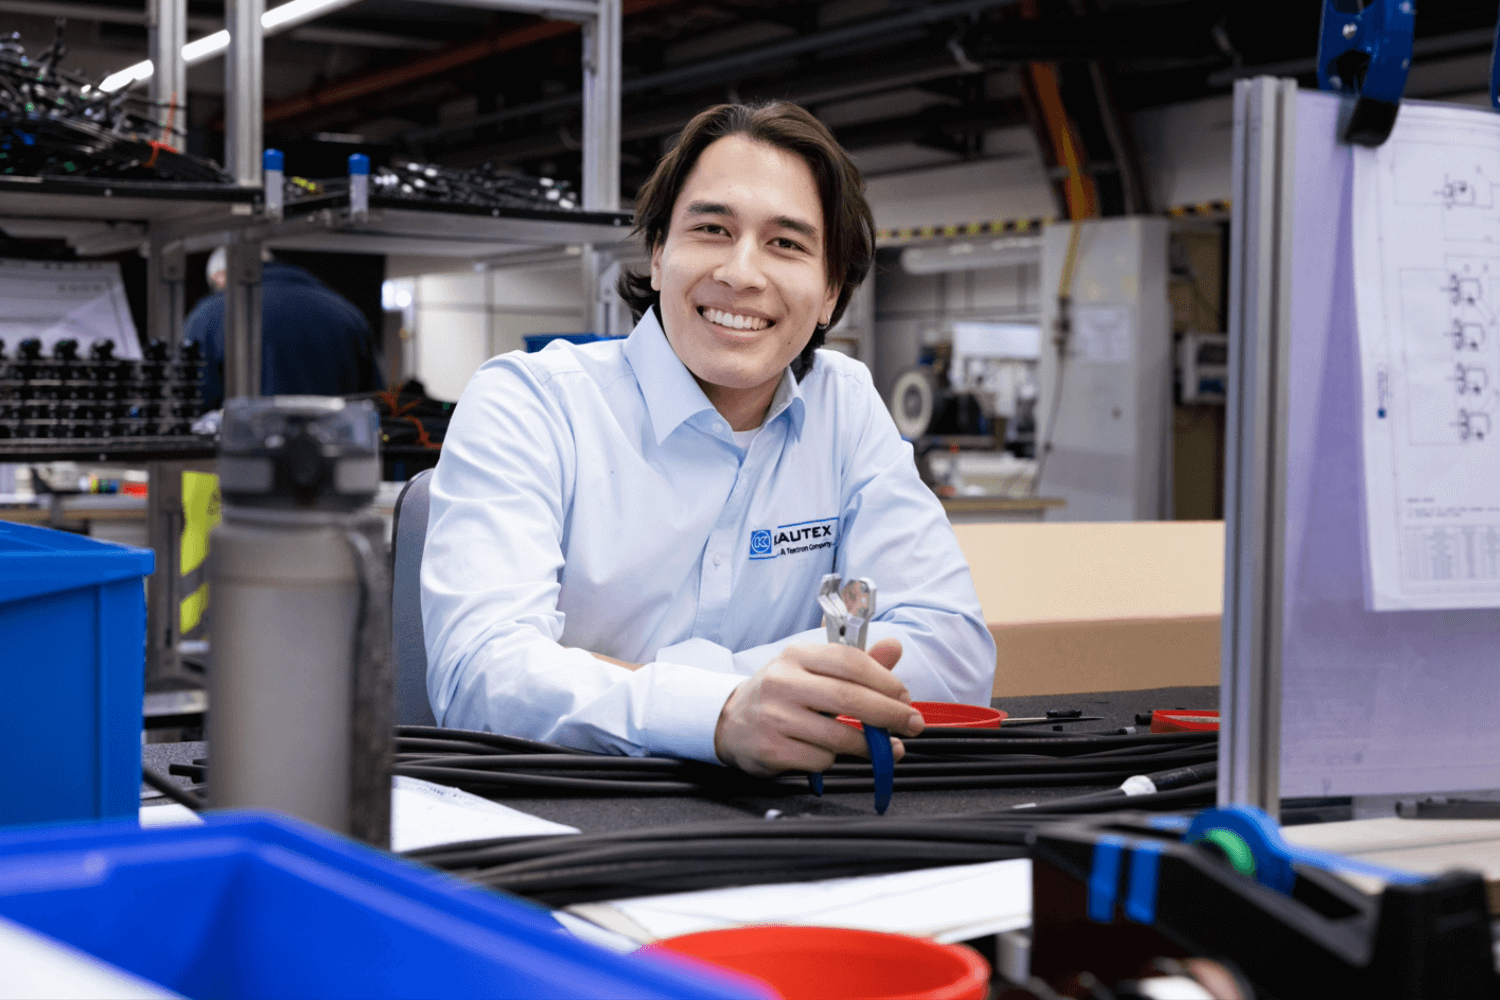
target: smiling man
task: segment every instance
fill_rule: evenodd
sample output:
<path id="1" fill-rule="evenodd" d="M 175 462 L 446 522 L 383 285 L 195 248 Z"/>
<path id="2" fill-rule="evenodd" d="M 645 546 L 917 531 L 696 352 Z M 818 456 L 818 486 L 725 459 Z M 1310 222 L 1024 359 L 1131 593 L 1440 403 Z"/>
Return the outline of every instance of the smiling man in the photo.
<path id="1" fill-rule="evenodd" d="M 824 770 L 838 753 L 865 755 L 862 735 L 829 717 L 843 713 L 892 730 L 894 742 L 923 728 L 912 699 L 988 703 L 996 656 L 969 575 L 940 504 L 922 482 L 863 365 L 819 346 L 873 263 L 873 223 L 857 169 L 822 124 L 797 105 L 721 105 L 696 116 L 641 190 L 635 221 L 651 255 L 649 275 L 627 275 L 620 289 L 640 320 L 627 339 L 497 357 L 481 367 L 459 401 L 434 478 L 422 583 L 430 701 L 442 725 L 499 731 L 603 752 L 670 755 L 729 764 L 756 774 Z M 879 590 L 868 653 L 824 642 L 816 588 L 826 573 L 872 578 Z"/>

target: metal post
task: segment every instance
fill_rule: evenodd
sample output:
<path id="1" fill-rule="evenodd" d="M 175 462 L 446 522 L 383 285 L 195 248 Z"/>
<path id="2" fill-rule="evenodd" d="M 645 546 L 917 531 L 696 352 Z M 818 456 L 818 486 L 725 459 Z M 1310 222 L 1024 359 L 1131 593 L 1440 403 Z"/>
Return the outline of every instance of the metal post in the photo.
<path id="1" fill-rule="evenodd" d="M 157 555 L 155 569 L 148 579 L 146 675 L 147 691 L 151 690 L 154 683 L 177 678 L 181 672 L 179 645 L 181 595 L 179 585 L 181 536 L 183 527 L 182 486 L 182 465 L 174 462 L 153 462 L 148 464 L 149 482 L 147 509 L 148 543 Z"/>
<path id="2" fill-rule="evenodd" d="M 621 55 L 621 0 L 598 0 L 598 14 L 582 23 L 583 67 L 582 205 L 585 209 L 610 212 L 619 208 Z M 608 317 L 604 316 L 608 295 L 601 282 L 610 268 L 590 244 L 583 245 L 580 262 L 584 324 L 589 331 L 607 336 Z"/>
<path id="3" fill-rule="evenodd" d="M 622 27 L 621 0 L 598 0 L 598 16 L 582 23 L 583 49 L 583 127 L 582 200 L 585 210 L 612 211 L 619 208 L 621 56 Z"/>
<path id="4" fill-rule="evenodd" d="M 185 304 L 185 254 L 181 241 L 171 241 L 157 228 L 153 228 L 149 238 L 147 295 L 148 317 L 147 337 L 154 339 L 162 339 L 169 345 L 175 360 L 182 339 Z"/>
<path id="5" fill-rule="evenodd" d="M 1285 569 L 1286 402 L 1294 194 L 1296 82 L 1263 77 L 1236 82 L 1234 95 L 1233 206 L 1230 285 L 1229 384 L 1227 413 L 1225 599 L 1222 648 L 1219 801 L 1253 804 L 1276 816 L 1279 812 L 1281 677 L 1283 646 L 1283 585 Z"/>
<path id="6" fill-rule="evenodd" d="M 590 332 L 603 336 L 608 335 L 608 331 L 600 326 L 602 320 L 600 306 L 603 300 L 603 288 L 601 282 L 601 272 L 605 269 L 603 255 L 590 244 L 582 244 L 579 258 L 583 332 Z"/>
<path id="7" fill-rule="evenodd" d="M 262 243 L 233 234 L 227 249 L 225 304 L 225 346 L 224 391 L 226 399 L 241 396 L 252 397 L 261 395 L 262 319 Z"/>
<path id="8" fill-rule="evenodd" d="M 258 187 L 262 184 L 263 113 L 263 32 L 261 20 L 265 5 L 264 0 L 225 0 L 225 27 L 230 36 L 225 65 L 225 167 L 239 185 Z"/>
<path id="9" fill-rule="evenodd" d="M 186 0 L 148 0 L 147 9 L 149 50 L 153 67 L 150 88 L 154 119 L 163 127 L 162 141 L 181 149 L 187 132 L 187 113 L 186 64 L 183 58 L 183 48 L 186 42 Z"/>
<path id="10" fill-rule="evenodd" d="M 225 25 L 231 39 L 226 55 L 225 166 L 238 184 L 258 188 L 262 182 L 263 122 L 263 74 L 262 17 L 265 0 L 225 0 Z M 234 235 L 228 246 L 227 279 L 225 305 L 225 397 L 260 395 L 261 315 L 261 267 L 259 242 L 247 242 Z"/>

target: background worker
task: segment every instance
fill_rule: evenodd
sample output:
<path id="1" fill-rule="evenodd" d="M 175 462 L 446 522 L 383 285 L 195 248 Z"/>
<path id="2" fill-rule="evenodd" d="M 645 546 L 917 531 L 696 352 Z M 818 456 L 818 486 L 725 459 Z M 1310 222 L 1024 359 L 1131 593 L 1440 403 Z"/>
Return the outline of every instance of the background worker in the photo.
<path id="1" fill-rule="evenodd" d="M 442 725 L 506 732 L 603 752 L 670 755 L 734 765 L 755 774 L 825 769 L 838 753 L 865 755 L 863 736 L 829 716 L 845 713 L 906 736 L 923 728 L 912 698 L 988 704 L 996 655 L 964 559 L 938 499 L 924 486 L 863 364 L 818 347 L 871 265 L 875 233 L 858 171 L 824 126 L 800 107 L 721 105 L 695 118 L 640 192 L 636 220 L 651 256 L 650 272 L 621 283 L 640 320 L 628 339 L 499 356 L 481 366 L 458 403 L 433 480 L 422 589 L 430 700 Z M 872 578 L 880 590 L 869 652 L 826 643 L 815 593 L 826 573 Z"/>
<path id="2" fill-rule="evenodd" d="M 363 313 L 345 298 L 324 285 L 303 268 L 277 261 L 267 252 L 262 275 L 262 341 L 261 394 L 266 395 L 306 394 L 317 395 L 346 395 L 386 388 L 379 353 Z M 207 409 L 219 409 L 223 401 L 224 328 L 226 251 L 221 247 L 211 254 L 207 267 L 209 284 L 216 290 L 198 303 L 186 319 L 184 341 L 201 345 L 205 359 L 204 398 Z"/>

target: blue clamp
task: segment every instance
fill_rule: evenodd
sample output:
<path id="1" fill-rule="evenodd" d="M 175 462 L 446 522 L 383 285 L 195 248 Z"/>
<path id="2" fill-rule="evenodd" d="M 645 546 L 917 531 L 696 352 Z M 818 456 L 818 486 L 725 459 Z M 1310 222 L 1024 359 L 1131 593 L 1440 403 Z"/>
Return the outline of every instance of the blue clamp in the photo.
<path id="1" fill-rule="evenodd" d="M 1183 839 L 1186 844 L 1218 839 L 1226 833 L 1242 842 L 1248 849 L 1254 861 L 1253 879 L 1266 887 L 1283 894 L 1290 894 L 1296 881 L 1295 864 L 1304 864 L 1330 871 L 1338 871 L 1371 876 L 1393 884 L 1414 884 L 1429 880 L 1426 876 L 1361 861 L 1330 852 L 1289 844 L 1282 837 L 1277 822 L 1260 810 L 1246 805 L 1229 805 L 1202 811 L 1194 819 Z"/>
<path id="2" fill-rule="evenodd" d="M 1117 907 L 1121 901 L 1119 892 L 1122 871 L 1128 874 L 1123 908 L 1126 919 L 1137 924 L 1150 925 L 1155 922 L 1162 843 L 1148 840 L 1133 840 L 1113 835 L 1101 835 L 1095 843 L 1087 887 L 1087 915 L 1092 922 L 1108 924 L 1114 921 Z M 1129 859 L 1128 871 L 1124 866 L 1127 854 Z"/>
<path id="3" fill-rule="evenodd" d="M 1324 0 L 1317 61 L 1319 88 L 1358 97 L 1342 136 L 1345 142 L 1371 147 L 1379 146 L 1389 137 L 1397 116 L 1411 60 L 1414 31 L 1415 0 L 1373 0 L 1362 10 L 1349 11 L 1338 9 L 1342 0 Z"/>

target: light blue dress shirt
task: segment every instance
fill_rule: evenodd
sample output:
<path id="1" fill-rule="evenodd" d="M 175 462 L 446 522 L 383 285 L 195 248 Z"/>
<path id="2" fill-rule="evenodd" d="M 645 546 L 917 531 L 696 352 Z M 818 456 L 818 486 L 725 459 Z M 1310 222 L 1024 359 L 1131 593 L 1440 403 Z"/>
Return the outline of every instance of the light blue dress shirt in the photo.
<path id="1" fill-rule="evenodd" d="M 662 754 L 715 762 L 714 733 L 720 710 L 733 689 L 790 643 L 825 642 L 816 595 L 821 576 L 868 577 L 878 585 L 878 609 L 867 641 L 899 637 L 905 650 L 896 671 L 915 699 L 989 704 L 996 654 L 965 562 L 939 501 L 918 477 L 910 446 L 900 438 L 863 364 L 823 349 L 801 383 L 785 372 L 761 429 L 744 449 L 669 344 L 653 311 L 627 339 L 576 346 L 555 342 L 540 353 L 496 356 L 479 369 L 459 400 L 431 486 L 431 509 L 421 576 L 430 701 L 442 725 L 494 731 L 609 753 Z M 645 666 L 635 672 L 594 658 L 588 650 Z"/>

